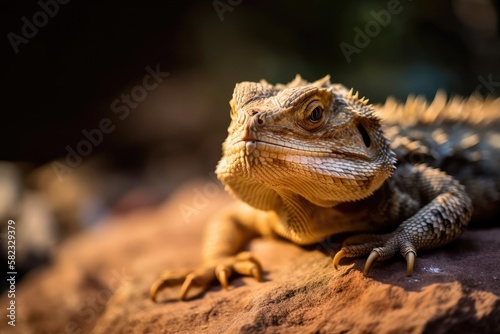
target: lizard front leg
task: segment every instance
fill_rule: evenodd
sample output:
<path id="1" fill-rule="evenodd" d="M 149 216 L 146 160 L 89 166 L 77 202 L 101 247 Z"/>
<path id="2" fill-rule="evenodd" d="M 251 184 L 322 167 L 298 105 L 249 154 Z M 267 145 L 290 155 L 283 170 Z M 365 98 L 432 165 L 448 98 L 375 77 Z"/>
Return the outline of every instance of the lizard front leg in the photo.
<path id="1" fill-rule="evenodd" d="M 444 245 L 454 240 L 460 236 L 468 224 L 472 214 L 472 203 L 463 186 L 456 180 L 450 176 L 438 170 L 423 165 L 401 166 L 393 177 L 392 184 L 391 204 L 385 213 L 388 219 L 396 219 L 400 216 L 407 216 L 408 211 L 413 211 L 412 207 L 416 204 L 420 207 L 418 211 L 403 221 L 399 227 L 393 232 L 385 235 L 371 235 L 355 236 L 346 240 L 341 249 L 334 257 L 333 264 L 337 268 L 339 261 L 344 257 L 355 257 L 370 254 L 364 268 L 364 275 L 368 274 L 374 262 L 387 259 L 399 252 L 407 259 L 407 275 L 411 277 L 417 251 L 429 249 Z"/>
<path id="2" fill-rule="evenodd" d="M 240 252 L 252 237 L 261 231 L 259 227 L 265 212 L 260 212 L 242 203 L 237 202 L 223 210 L 209 221 L 205 232 L 202 250 L 202 265 L 198 270 L 168 271 L 162 274 L 160 278 L 153 283 L 150 289 L 150 298 L 155 302 L 158 291 L 164 288 L 181 285 L 180 299 L 184 300 L 196 297 L 205 292 L 216 278 L 224 288 L 228 288 L 228 280 L 233 272 L 245 275 L 253 276 L 257 280 L 261 280 L 261 264 L 248 252 Z"/>

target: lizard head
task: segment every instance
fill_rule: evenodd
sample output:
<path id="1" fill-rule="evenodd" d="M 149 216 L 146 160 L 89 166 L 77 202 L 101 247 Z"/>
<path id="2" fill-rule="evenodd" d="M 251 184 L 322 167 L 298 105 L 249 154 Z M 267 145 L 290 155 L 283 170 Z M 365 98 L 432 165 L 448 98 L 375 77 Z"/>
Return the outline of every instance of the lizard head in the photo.
<path id="1" fill-rule="evenodd" d="M 291 194 L 297 195 L 318 206 L 331 207 L 340 203 L 362 199 L 372 194 L 394 171 L 395 158 L 382 132 L 379 119 L 373 114 L 373 107 L 341 85 L 331 85 L 328 76 L 310 84 L 298 77 L 287 85 L 271 85 L 266 82 L 243 82 L 236 85 L 230 105 L 231 122 L 228 131 L 228 136 L 223 145 L 223 155 L 215 172 L 228 191 L 254 207 L 264 210 L 275 209 L 276 202 Z"/>

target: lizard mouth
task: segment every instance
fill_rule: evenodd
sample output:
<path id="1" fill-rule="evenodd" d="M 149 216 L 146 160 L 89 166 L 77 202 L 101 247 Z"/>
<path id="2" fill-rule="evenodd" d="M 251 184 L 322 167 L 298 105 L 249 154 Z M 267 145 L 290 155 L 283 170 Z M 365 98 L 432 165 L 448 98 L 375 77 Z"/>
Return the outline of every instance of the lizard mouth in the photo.
<path id="1" fill-rule="evenodd" d="M 360 160 L 365 161 L 371 161 L 370 157 L 362 154 L 351 152 L 344 152 L 340 150 L 323 148 L 321 149 L 307 149 L 302 145 L 296 145 L 288 143 L 271 141 L 272 140 L 261 140 L 249 137 L 247 137 L 236 141 L 230 146 L 240 149 L 246 150 L 247 154 L 254 150 L 259 150 L 284 154 L 298 155 L 300 156 L 323 157 L 336 157 L 342 159 L 347 159 L 355 157 Z"/>
<path id="2" fill-rule="evenodd" d="M 271 151 L 278 151 L 281 153 L 298 153 L 302 155 L 321 156 L 330 156 L 333 154 L 341 154 L 343 153 L 326 150 L 308 150 L 304 148 L 304 146 L 285 143 L 280 142 L 280 143 L 267 140 L 260 140 L 252 138 L 245 138 L 235 142 L 232 146 L 244 145 L 248 149 L 263 149 Z"/>

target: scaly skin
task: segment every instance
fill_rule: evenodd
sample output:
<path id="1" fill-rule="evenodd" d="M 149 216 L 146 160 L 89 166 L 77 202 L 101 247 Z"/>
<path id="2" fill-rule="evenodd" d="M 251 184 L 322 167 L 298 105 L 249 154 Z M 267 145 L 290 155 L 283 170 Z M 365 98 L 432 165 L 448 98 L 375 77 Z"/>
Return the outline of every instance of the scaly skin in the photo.
<path id="1" fill-rule="evenodd" d="M 153 284 L 150 293 L 153 301 L 161 288 L 182 284 L 181 299 L 193 298 L 203 293 L 216 277 L 224 288 L 233 272 L 252 276 L 260 280 L 262 270 L 258 261 L 248 252 L 239 253 L 253 236 L 280 236 L 300 245 L 316 243 L 333 234 L 349 232 L 366 232 L 393 229 L 392 233 L 356 235 L 347 239 L 333 259 L 336 268 L 342 258 L 369 255 L 364 270 L 366 275 L 375 261 L 389 258 L 399 252 L 407 259 L 407 275 L 412 275 L 416 255 L 418 251 L 442 246 L 458 238 L 469 223 L 472 213 L 472 202 L 465 189 L 455 178 L 428 165 L 441 166 L 432 159 L 423 159 L 428 164 L 411 164 L 417 153 L 425 153 L 432 157 L 431 151 L 421 152 L 414 139 L 400 140 L 394 130 L 397 125 L 389 114 L 386 129 L 391 136 L 392 146 L 385 136 L 379 118 L 374 115 L 374 107 L 341 85 L 331 84 L 327 77 L 310 84 L 298 77 L 287 85 L 271 85 L 264 81 L 259 83 L 245 82 L 237 84 L 231 102 L 231 122 L 216 173 L 228 191 L 240 200 L 209 221 L 204 241 L 202 268 L 191 272 L 167 272 Z M 498 185 L 479 187 L 478 193 L 487 194 L 498 202 Z M 394 102 L 378 108 L 381 115 L 402 107 Z M 421 111 L 419 115 L 407 128 L 423 123 L 427 114 Z M 426 109 L 420 102 L 413 105 Z"/>

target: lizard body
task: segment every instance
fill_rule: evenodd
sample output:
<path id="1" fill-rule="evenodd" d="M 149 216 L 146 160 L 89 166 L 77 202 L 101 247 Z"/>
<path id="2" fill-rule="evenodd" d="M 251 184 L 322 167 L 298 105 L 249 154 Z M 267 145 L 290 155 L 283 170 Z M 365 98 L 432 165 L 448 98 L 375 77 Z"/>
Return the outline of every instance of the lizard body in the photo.
<path id="1" fill-rule="evenodd" d="M 216 174 L 228 191 L 240 200 L 212 219 L 207 227 L 203 249 L 203 266 L 195 271 L 183 273 L 166 272 L 151 288 L 151 298 L 155 300 L 158 289 L 182 283 L 181 300 L 193 297 L 205 291 L 216 277 L 225 288 L 233 272 L 253 276 L 259 281 L 262 269 L 257 259 L 247 252 L 240 252 L 249 239 L 257 235 L 282 237 L 300 245 L 317 243 L 334 234 L 349 232 L 372 232 L 393 230 L 385 234 L 358 234 L 346 239 L 333 261 L 336 268 L 341 258 L 369 255 L 364 270 L 366 275 L 374 262 L 392 257 L 399 252 L 407 259 L 407 275 L 412 275 L 415 258 L 418 251 L 442 246 L 458 238 L 471 220 L 473 206 L 481 212 L 474 217 L 482 220 L 498 213 L 499 201 L 498 154 L 492 156 L 491 152 L 498 152 L 499 124 L 496 114 L 500 108 L 500 99 L 482 100 L 473 96 L 467 100 L 452 99 L 448 104 L 442 93 L 438 93 L 433 103 L 429 105 L 420 98 L 411 98 L 403 105 L 390 100 L 384 105 L 375 107 L 341 85 L 330 83 L 329 76 L 310 84 L 298 76 L 288 85 L 246 82 L 237 84 L 231 102 L 231 123 L 222 149 L 223 155 L 216 169 Z"/>
<path id="2" fill-rule="evenodd" d="M 429 103 L 421 97 L 409 96 L 405 104 L 398 103 L 390 97 L 383 106 L 376 106 L 376 112 L 384 121 L 381 126 L 391 142 L 391 148 L 396 154 L 399 163 L 411 164 L 423 163 L 446 172 L 465 185 L 467 193 L 472 198 L 474 210 L 472 219 L 477 227 L 481 223 L 486 223 L 500 213 L 500 99 L 489 98 L 485 99 L 474 95 L 466 99 L 456 96 L 448 101 L 445 94 L 439 91 L 433 101 Z"/>

